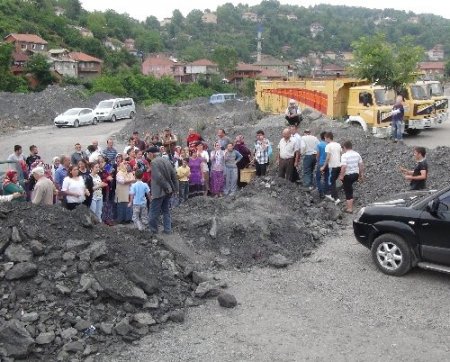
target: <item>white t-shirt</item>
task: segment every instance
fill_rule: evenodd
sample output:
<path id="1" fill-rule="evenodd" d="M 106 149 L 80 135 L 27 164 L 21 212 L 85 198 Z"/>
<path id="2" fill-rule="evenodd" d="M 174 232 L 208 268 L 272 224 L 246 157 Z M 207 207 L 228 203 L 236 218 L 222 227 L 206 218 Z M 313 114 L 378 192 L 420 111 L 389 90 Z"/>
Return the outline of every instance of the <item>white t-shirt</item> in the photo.
<path id="1" fill-rule="evenodd" d="M 327 144 L 325 148 L 325 152 L 330 154 L 330 158 L 328 163 L 328 167 L 331 168 L 335 168 L 340 167 L 341 163 L 341 147 L 339 143 L 332 141 L 331 142 Z"/>
<path id="2" fill-rule="evenodd" d="M 65 177 L 63 183 L 61 190 L 62 191 L 68 191 L 68 192 L 80 194 L 80 196 L 66 196 L 66 198 L 68 203 L 82 203 L 85 199 L 85 184 L 83 178 L 79 176 L 78 179 L 71 178 L 69 177 Z"/>
<path id="3" fill-rule="evenodd" d="M 302 138 L 298 133 L 294 133 L 296 134 L 291 135 L 291 141 L 292 139 L 295 143 L 296 151 L 300 151 L 304 145 Z"/>
<path id="4" fill-rule="evenodd" d="M 101 154 L 101 152 L 97 150 L 95 151 L 94 152 L 90 154 L 89 158 L 89 162 L 92 163 L 98 161 L 98 158 Z"/>
<path id="5" fill-rule="evenodd" d="M 355 151 L 351 150 L 346 151 L 341 157 L 341 165 L 345 165 L 346 167 L 345 171 L 345 175 L 355 174 L 359 174 L 360 170 L 359 169 L 359 164 L 362 163 L 362 159 L 360 155 L 360 154 Z"/>
<path id="6" fill-rule="evenodd" d="M 319 140 L 315 136 L 311 135 L 306 135 L 302 136 L 302 146 L 301 153 L 304 155 L 315 155 L 317 152 L 317 145 L 319 144 Z"/>

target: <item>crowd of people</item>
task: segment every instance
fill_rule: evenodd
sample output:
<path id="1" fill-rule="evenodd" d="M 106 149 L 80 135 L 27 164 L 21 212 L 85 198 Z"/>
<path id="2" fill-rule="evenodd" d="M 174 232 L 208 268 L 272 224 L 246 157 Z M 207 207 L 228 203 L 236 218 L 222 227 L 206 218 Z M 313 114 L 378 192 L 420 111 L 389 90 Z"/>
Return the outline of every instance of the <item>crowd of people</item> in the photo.
<path id="1" fill-rule="evenodd" d="M 184 138 L 178 138 L 168 127 L 160 135 L 148 133 L 141 140 L 139 132 L 134 132 L 122 152 L 115 149 L 113 139 L 108 139 L 104 149 L 95 141 L 84 149 L 80 143 L 75 143 L 73 154 L 54 157 L 49 165 L 40 158 L 37 146 L 29 146 L 30 156 L 24 157 L 21 145 L 14 146 L 14 152 L 7 158 L 15 167 L 7 172 L 2 184 L 3 196 L 0 201 L 30 201 L 34 204 L 52 205 L 58 202 L 71 211 L 83 203 L 106 225 L 132 222 L 140 231 L 148 228 L 154 233 L 158 232 L 159 218 L 163 216 L 163 232 L 171 233 L 171 222 L 170 209 L 179 205 L 196 196 L 228 197 L 235 194 L 239 188 L 246 185 L 240 178 L 242 170 L 254 165 L 256 177 L 265 176 L 271 164 L 278 166 L 278 176 L 301 184 L 307 191 L 317 188 L 319 199 L 327 199 L 337 204 L 341 203 L 336 186 L 337 179 L 342 181 L 345 198 L 345 212 L 353 213 L 353 183 L 364 180 L 364 164 L 360 154 L 353 150 L 352 141 L 346 141 L 341 144 L 335 141 L 333 132 L 321 132 L 318 138 L 306 128 L 300 136 L 297 122 L 290 122 L 290 126 L 282 131 L 282 137 L 278 144 L 275 158 L 272 143 L 267 139 L 263 130 L 257 130 L 254 141 L 247 144 L 243 136 L 239 135 L 232 141 L 223 129 L 218 129 L 215 141 L 209 145 L 195 129 L 190 129 Z M 418 165 L 414 170 L 400 169 L 406 179 L 410 180 L 412 189 L 424 188 L 428 170 L 425 158 L 425 149 L 417 147 L 414 152 Z"/>

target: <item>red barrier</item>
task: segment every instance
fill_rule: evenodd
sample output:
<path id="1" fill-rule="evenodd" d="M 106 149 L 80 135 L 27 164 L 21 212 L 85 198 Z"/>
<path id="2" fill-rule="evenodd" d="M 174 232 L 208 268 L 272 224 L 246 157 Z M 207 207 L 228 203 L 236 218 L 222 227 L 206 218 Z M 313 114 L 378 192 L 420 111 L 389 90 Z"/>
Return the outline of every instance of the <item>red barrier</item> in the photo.
<path id="1" fill-rule="evenodd" d="M 263 93 L 275 94 L 291 99 L 293 99 L 300 103 L 304 104 L 321 112 L 322 113 L 327 114 L 328 104 L 328 98 L 327 94 L 319 91 L 297 88 L 282 88 L 278 89 L 264 89 Z"/>

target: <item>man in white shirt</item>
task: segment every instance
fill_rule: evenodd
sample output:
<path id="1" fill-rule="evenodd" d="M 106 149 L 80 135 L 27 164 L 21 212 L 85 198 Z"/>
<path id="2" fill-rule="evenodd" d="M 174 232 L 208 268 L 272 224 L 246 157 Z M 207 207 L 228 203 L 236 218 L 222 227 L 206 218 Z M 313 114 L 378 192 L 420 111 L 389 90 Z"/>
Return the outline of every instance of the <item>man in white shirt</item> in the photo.
<path id="1" fill-rule="evenodd" d="M 291 140 L 295 143 L 296 151 L 297 155 L 298 153 L 298 160 L 300 160 L 301 153 L 300 151 L 303 146 L 303 143 L 302 138 L 298 132 L 298 128 L 296 125 L 292 125 L 288 127 L 291 135 Z M 290 181 L 296 182 L 300 180 L 298 165 L 293 168 L 292 180 Z"/>
<path id="2" fill-rule="evenodd" d="M 360 154 L 352 149 L 352 141 L 347 141 L 343 143 L 343 153 L 341 157 L 341 169 L 339 179 L 342 181 L 346 199 L 346 207 L 345 212 L 349 213 L 353 213 L 353 183 L 359 180 L 363 179 L 364 166 Z"/>
<path id="3" fill-rule="evenodd" d="M 287 128 L 282 131 L 283 138 L 279 141 L 278 150 L 279 150 L 276 161 L 278 166 L 278 176 L 286 179 L 292 181 L 293 169 L 298 166 L 299 158 L 299 154 L 297 145 L 295 141 L 291 137 L 291 131 Z"/>
<path id="4" fill-rule="evenodd" d="M 333 140 L 334 136 L 332 132 L 327 132 L 325 135 L 325 141 L 327 142 L 327 146 L 325 147 L 325 151 L 327 155 L 324 165 L 320 169 L 323 173 L 328 165 L 330 175 L 329 178 L 329 183 L 331 195 L 325 195 L 326 198 L 332 201 L 337 205 L 341 202 L 338 196 L 336 185 L 336 181 L 338 178 L 340 173 L 341 157 L 341 145 Z"/>
<path id="5" fill-rule="evenodd" d="M 316 136 L 312 135 L 309 129 L 305 129 L 304 134 L 302 138 L 302 143 L 301 154 L 303 157 L 303 186 L 308 188 L 309 190 L 313 190 L 313 175 L 316 163 L 317 145 L 320 143 Z"/>

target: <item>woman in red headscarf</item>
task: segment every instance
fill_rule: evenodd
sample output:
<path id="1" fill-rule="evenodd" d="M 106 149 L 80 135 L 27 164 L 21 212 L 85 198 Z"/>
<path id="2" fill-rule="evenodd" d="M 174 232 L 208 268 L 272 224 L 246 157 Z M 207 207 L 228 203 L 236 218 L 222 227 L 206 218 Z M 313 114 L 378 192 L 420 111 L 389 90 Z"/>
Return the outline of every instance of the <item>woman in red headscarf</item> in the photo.
<path id="1" fill-rule="evenodd" d="M 2 185 L 3 191 L 3 195 L 11 195 L 16 193 L 20 193 L 22 196 L 14 199 L 14 201 L 19 201 L 23 202 L 26 201 L 26 194 L 24 189 L 20 185 L 18 181 L 18 175 L 16 171 L 14 170 L 9 170 L 6 174 L 5 178 Z"/>

